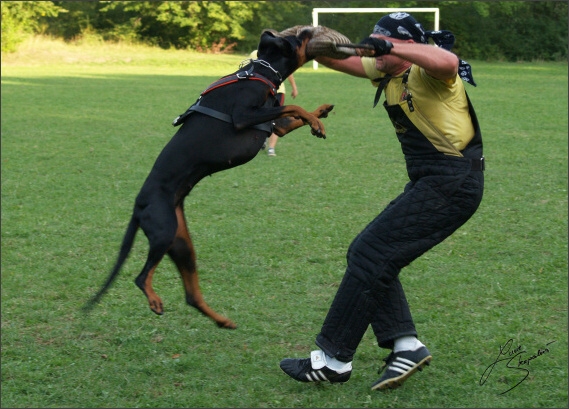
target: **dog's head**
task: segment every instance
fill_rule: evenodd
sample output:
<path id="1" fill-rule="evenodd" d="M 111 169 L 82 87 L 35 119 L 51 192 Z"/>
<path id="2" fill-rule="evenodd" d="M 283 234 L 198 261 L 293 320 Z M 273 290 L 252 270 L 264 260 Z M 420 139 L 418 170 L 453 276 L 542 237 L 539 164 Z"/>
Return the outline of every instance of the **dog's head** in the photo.
<path id="1" fill-rule="evenodd" d="M 258 47 L 257 57 L 260 59 L 267 61 L 277 70 L 281 73 L 284 78 L 308 61 L 306 55 L 305 49 L 307 44 L 311 37 L 309 32 L 299 35 L 284 35 L 272 29 L 266 29 L 262 33 Z"/>
<path id="2" fill-rule="evenodd" d="M 350 43 L 350 41 L 347 37 L 336 31 L 323 26 L 304 26 L 300 25 L 292 27 L 280 32 L 270 29 L 265 29 L 262 34 L 258 48 L 258 58 L 263 59 L 269 62 L 285 77 L 289 75 L 307 62 L 319 56 L 324 56 L 341 59 L 346 58 L 350 55 L 354 55 L 352 50 L 342 50 L 340 45 Z M 284 65 L 277 68 L 278 64 Z"/>

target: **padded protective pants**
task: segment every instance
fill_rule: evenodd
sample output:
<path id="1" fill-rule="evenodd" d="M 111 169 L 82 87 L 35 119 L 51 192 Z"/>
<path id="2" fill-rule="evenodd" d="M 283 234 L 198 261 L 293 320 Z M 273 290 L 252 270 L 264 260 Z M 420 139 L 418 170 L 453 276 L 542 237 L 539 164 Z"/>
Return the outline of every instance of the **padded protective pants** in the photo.
<path id="1" fill-rule="evenodd" d="M 472 216 L 482 200 L 483 188 L 483 171 L 471 171 L 471 164 L 468 159 L 456 157 L 427 156 L 407 158 L 407 169 L 410 180 L 403 192 L 394 200 L 354 239 L 347 252 L 347 269 L 321 330 L 316 339 L 316 344 L 328 355 L 346 362 L 352 361 L 357 347 L 370 324 L 381 348 L 392 348 L 394 340 L 405 335 L 417 335 L 406 298 L 398 276 L 401 269 L 449 236 Z"/>

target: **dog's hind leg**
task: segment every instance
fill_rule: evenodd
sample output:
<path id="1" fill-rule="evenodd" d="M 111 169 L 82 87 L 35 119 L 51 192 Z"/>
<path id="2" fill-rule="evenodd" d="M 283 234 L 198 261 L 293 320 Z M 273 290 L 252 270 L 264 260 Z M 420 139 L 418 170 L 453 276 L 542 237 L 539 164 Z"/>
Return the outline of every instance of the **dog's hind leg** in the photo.
<path id="1" fill-rule="evenodd" d="M 139 216 L 140 226 L 148 238 L 149 246 L 149 250 L 146 262 L 141 272 L 135 279 L 135 283 L 143 292 L 146 296 L 151 310 L 158 315 L 162 315 L 164 313 L 162 299 L 157 295 L 152 286 L 152 282 L 153 276 L 157 267 L 172 244 L 174 240 L 177 228 L 174 210 L 171 206 L 165 207 L 157 206 L 161 201 L 155 201 L 153 206 L 149 206 L 142 210 Z"/>
<path id="2" fill-rule="evenodd" d="M 150 308 L 153 312 L 159 315 L 162 315 L 164 311 L 163 307 L 163 303 L 161 299 L 155 292 L 152 286 L 152 279 L 156 268 L 160 261 L 159 258 L 157 262 L 153 260 L 155 259 L 149 257 L 142 271 L 139 275 L 135 280 L 136 285 L 141 289 L 146 296 L 148 300 Z"/>
<path id="3" fill-rule="evenodd" d="M 198 310 L 203 314 L 215 321 L 218 326 L 222 328 L 235 329 L 236 325 L 230 320 L 211 309 L 204 300 L 199 285 L 195 252 L 192 241 L 187 228 L 182 205 L 176 206 L 177 227 L 176 236 L 173 244 L 169 249 L 168 253 L 176 265 L 180 273 L 183 282 L 185 293 L 187 303 Z"/>

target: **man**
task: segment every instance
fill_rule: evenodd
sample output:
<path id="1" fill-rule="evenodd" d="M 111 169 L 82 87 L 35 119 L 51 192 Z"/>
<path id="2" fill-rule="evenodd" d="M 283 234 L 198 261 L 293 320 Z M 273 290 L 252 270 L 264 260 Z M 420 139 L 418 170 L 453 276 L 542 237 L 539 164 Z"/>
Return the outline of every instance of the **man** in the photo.
<path id="1" fill-rule="evenodd" d="M 398 12 L 382 17 L 375 26 L 372 34 L 360 44 L 371 49 L 345 59 L 318 58 L 318 62 L 333 69 L 359 77 L 371 79 L 377 89 L 375 105 L 383 92 L 385 96 L 384 107 L 393 124 L 405 157 L 409 182 L 404 189 L 354 240 L 348 249 L 346 272 L 316 340 L 319 349 L 312 352 L 310 358 L 281 360 L 282 370 L 297 381 L 308 382 L 328 381 L 332 383 L 345 382 L 351 377 L 353 356 L 367 328 L 371 325 L 380 347 L 390 349 L 382 377 L 371 386 L 374 391 L 395 388 L 431 361 L 432 357 L 426 346 L 418 340 L 417 333 L 398 275 L 401 269 L 449 236 L 472 216 L 481 202 L 483 191 L 483 172 L 482 139 L 476 116 L 463 86 L 462 78 L 474 85 L 469 66 L 450 51 L 455 38 L 449 31 L 427 32 L 410 14 Z M 428 43 L 428 37 L 432 37 L 437 47 Z"/>

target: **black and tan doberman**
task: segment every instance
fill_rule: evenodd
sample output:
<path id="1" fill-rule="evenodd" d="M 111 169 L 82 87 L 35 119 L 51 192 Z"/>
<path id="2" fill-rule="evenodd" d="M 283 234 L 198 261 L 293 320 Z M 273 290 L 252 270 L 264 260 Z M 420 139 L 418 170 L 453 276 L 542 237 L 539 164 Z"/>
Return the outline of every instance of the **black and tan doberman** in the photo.
<path id="1" fill-rule="evenodd" d="M 204 91 L 194 105 L 175 120 L 174 125 L 182 125 L 160 154 L 136 198 L 133 213 L 122 242 L 117 261 L 103 286 L 83 309 L 88 311 L 98 302 L 116 278 L 130 251 L 139 228 L 143 230 L 150 244 L 146 262 L 135 282 L 147 297 L 151 310 L 157 314 L 163 314 L 163 302 L 152 288 L 152 279 L 158 265 L 166 254 L 173 260 L 182 278 L 187 303 L 215 321 L 220 328 L 237 328 L 231 320 L 213 311 L 204 300 L 199 287 L 195 253 L 184 215 L 184 199 L 202 178 L 208 175 L 244 164 L 255 157 L 272 131 L 281 136 L 304 125 L 309 125 L 314 136 L 325 138 L 325 129 L 320 119 L 327 116 L 334 105 L 322 105 L 311 113 L 295 105 L 279 106 L 275 98 L 276 88 L 297 69 L 316 56 L 311 54 L 309 43 L 315 36 L 315 29 L 308 26 L 278 33 L 273 30 L 265 30 L 261 36 L 256 60 L 249 60 L 234 73 L 219 80 Z"/>

